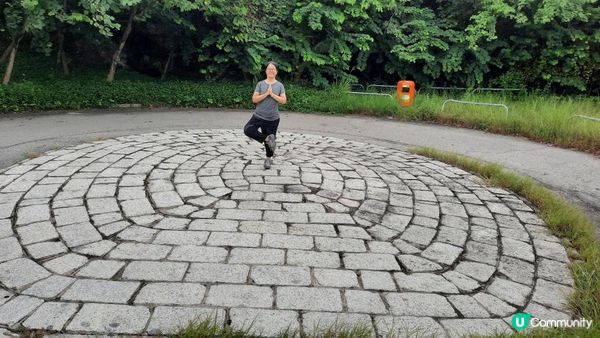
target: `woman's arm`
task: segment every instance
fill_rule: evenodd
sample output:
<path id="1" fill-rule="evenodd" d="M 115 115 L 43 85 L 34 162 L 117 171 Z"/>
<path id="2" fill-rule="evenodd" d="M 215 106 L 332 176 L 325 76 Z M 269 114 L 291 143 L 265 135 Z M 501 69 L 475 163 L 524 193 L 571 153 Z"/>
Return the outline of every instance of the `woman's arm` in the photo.
<path id="1" fill-rule="evenodd" d="M 269 97 L 269 93 L 268 91 L 261 95 L 260 93 L 255 91 L 253 94 L 252 98 L 252 102 L 255 104 L 259 103 L 260 102 L 266 98 L 268 95 Z"/>
<path id="2" fill-rule="evenodd" d="M 279 96 L 273 93 L 272 92 L 270 96 L 275 100 L 275 101 L 282 105 L 287 103 L 287 98 L 285 92 L 280 95 Z"/>

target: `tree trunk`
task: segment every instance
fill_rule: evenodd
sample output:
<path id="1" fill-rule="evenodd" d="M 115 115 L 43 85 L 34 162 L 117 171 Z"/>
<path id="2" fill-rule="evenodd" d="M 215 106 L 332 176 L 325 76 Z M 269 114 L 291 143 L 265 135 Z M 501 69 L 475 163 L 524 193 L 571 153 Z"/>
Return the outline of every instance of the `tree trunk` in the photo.
<path id="1" fill-rule="evenodd" d="M 0 64 L 4 63 L 10 55 L 13 49 L 15 49 L 15 54 L 19 43 L 25 34 L 25 26 L 23 26 L 20 31 L 16 35 L 12 36 L 11 42 L 4 52 L 0 58 Z"/>
<path id="2" fill-rule="evenodd" d="M 133 23 L 133 20 L 136 14 L 136 8 L 133 8 L 131 11 L 126 28 L 124 32 L 118 47 L 113 56 L 111 67 L 107 77 L 107 82 L 113 82 L 118 62 L 120 60 L 120 56 L 129 35 L 131 31 Z"/>
<path id="3" fill-rule="evenodd" d="M 12 43 L 13 48 L 11 50 L 9 54 L 9 58 L 8 62 L 3 79 L 3 85 L 7 85 L 10 81 L 13 69 L 17 51 L 20 42 L 24 35 L 24 27 L 23 29 L 19 35 L 13 38 Z"/>
<path id="4" fill-rule="evenodd" d="M 13 69 L 17 48 L 15 45 L 11 50 L 10 53 L 8 64 L 5 71 L 3 79 L 3 85 L 8 85 L 10 81 Z"/>
<path id="5" fill-rule="evenodd" d="M 59 29 L 58 34 L 58 47 L 57 51 L 56 64 L 60 64 L 61 62 L 62 54 L 61 56 L 63 49 L 64 37 L 62 29 Z"/>
<path id="6" fill-rule="evenodd" d="M 6 62 L 13 48 L 14 44 L 14 39 L 5 50 L 0 58 L 0 64 L 2 64 Z"/>
<path id="7" fill-rule="evenodd" d="M 57 60 L 57 64 L 62 64 L 63 72 L 65 76 L 69 76 L 70 72 L 68 66 L 68 62 L 64 48 L 64 44 L 65 32 L 64 28 L 61 28 L 58 33 L 58 45 Z"/>
<path id="8" fill-rule="evenodd" d="M 172 61 L 174 57 L 174 52 L 171 50 L 169 54 L 169 56 L 165 65 L 161 76 L 161 80 L 164 80 L 165 77 L 173 61 Z"/>

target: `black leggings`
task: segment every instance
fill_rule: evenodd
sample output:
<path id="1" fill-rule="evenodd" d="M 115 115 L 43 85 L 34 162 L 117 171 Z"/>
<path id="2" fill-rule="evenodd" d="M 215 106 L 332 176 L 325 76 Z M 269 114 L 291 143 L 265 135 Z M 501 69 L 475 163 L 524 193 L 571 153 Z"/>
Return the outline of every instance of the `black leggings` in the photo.
<path id="1" fill-rule="evenodd" d="M 271 134 L 275 135 L 280 121 L 279 119 L 273 121 L 269 121 L 261 119 L 253 115 L 244 127 L 244 131 L 245 135 L 255 140 L 260 143 L 263 143 L 265 147 L 267 157 L 273 157 L 273 152 L 269 148 L 264 142 L 267 136 Z M 261 132 L 257 131 L 260 127 Z"/>

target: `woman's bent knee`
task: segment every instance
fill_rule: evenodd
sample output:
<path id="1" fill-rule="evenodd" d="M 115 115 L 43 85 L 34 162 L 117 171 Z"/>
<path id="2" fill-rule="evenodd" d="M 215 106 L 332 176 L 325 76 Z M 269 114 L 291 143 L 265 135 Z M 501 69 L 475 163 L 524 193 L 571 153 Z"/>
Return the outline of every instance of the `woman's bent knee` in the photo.
<path id="1" fill-rule="evenodd" d="M 249 137 L 251 137 L 252 133 L 251 131 L 252 129 L 252 125 L 246 125 L 244 128 L 244 134 Z"/>

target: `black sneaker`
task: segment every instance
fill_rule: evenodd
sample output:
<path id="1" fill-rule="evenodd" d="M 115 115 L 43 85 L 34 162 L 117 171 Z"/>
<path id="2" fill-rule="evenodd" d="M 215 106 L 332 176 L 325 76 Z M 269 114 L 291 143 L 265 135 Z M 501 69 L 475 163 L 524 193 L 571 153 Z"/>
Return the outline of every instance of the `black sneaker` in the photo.
<path id="1" fill-rule="evenodd" d="M 276 144 L 275 135 L 273 134 L 271 134 L 267 136 L 265 140 L 265 143 L 273 153 L 276 149 Z"/>
<path id="2" fill-rule="evenodd" d="M 266 158 L 264 162 L 264 168 L 266 169 L 270 169 L 272 164 L 272 159 L 270 158 Z"/>

